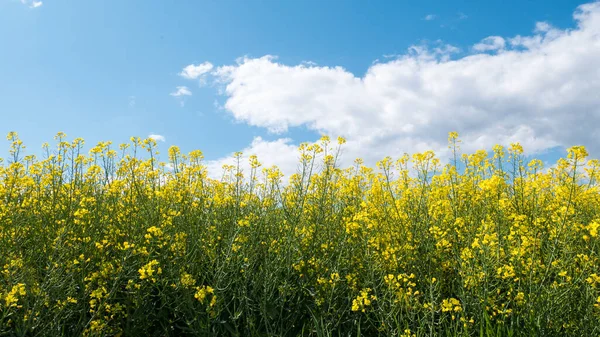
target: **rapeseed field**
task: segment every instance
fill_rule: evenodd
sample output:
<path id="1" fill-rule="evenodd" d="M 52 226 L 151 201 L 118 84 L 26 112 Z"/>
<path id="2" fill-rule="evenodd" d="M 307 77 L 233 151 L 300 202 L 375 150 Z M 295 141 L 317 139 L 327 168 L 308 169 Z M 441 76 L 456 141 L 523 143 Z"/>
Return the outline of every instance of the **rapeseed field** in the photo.
<path id="1" fill-rule="evenodd" d="M 15 132 L 8 135 L 10 154 L 0 167 L 0 336 L 509 336 L 600 336 L 600 219 L 599 160 L 589 160 L 584 146 L 574 146 L 550 169 L 537 160 L 526 161 L 519 143 L 461 155 L 458 133 L 449 134 L 450 162 L 444 165 L 432 151 L 382 160 L 372 169 L 359 160 L 346 169 L 339 165 L 344 139 L 332 140 L 325 136 L 316 144 L 299 146 L 298 173 L 285 178 L 276 167 L 263 168 L 257 157 L 250 157 L 250 171 L 241 172 L 241 153 L 235 155 L 238 165 L 224 167 L 222 179 L 210 179 L 200 150 L 185 155 L 176 147 L 170 147 L 166 162 L 159 162 L 156 143 L 151 139 L 132 138 L 130 143 L 117 146 L 105 141 L 85 152 L 83 139 L 69 140 L 60 132 L 52 146 L 44 144 L 44 157 L 24 156 L 25 147 Z"/>

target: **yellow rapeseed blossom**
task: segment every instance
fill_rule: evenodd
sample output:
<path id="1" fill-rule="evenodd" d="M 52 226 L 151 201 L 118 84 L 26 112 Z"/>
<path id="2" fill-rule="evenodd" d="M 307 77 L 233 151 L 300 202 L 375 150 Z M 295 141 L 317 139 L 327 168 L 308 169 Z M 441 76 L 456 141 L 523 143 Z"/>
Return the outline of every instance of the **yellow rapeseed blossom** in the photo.
<path id="1" fill-rule="evenodd" d="M 155 279 L 154 275 L 159 275 L 163 272 L 161 267 L 154 268 L 160 264 L 157 260 L 152 260 L 138 270 L 139 274 L 139 278 L 142 280 L 146 279 L 150 279 L 152 282 L 156 282 L 156 277 Z"/>
<path id="2" fill-rule="evenodd" d="M 195 281 L 191 274 L 185 273 L 183 273 L 180 279 L 181 284 L 185 287 L 190 287 L 194 285 L 195 283 Z"/>
<path id="3" fill-rule="evenodd" d="M 19 297 L 24 297 L 27 293 L 25 288 L 25 284 L 21 283 L 18 283 L 12 287 L 10 291 L 3 296 L 4 297 L 4 301 L 7 308 L 17 307 L 17 303 L 19 302 Z"/>
<path id="4" fill-rule="evenodd" d="M 274 166 L 265 167 L 256 155 L 234 154 L 221 172 L 214 172 L 198 149 L 186 154 L 171 146 L 163 163 L 155 140 L 136 137 L 119 147 L 106 140 L 85 149 L 83 140 L 68 141 L 65 134 L 58 133 L 55 144 L 43 144 L 41 157 L 30 155 L 16 133 L 8 134 L 9 159 L 0 161 L 0 276 L 0 335 L 14 334 L 33 335 L 55 330 L 67 335 L 153 335 L 156 327 L 218 335 L 232 334 L 289 335 L 301 326 L 312 333 L 351 335 L 479 335 L 481 327 L 500 334 L 575 336 L 594 335 L 600 322 L 600 264 L 598 239 L 600 206 L 600 161 L 587 159 L 588 151 L 579 145 L 568 149 L 565 157 L 547 169 L 540 160 L 530 160 L 520 143 L 498 145 L 470 153 L 461 153 L 458 132 L 448 133 L 449 151 L 438 158 L 432 150 L 384 157 L 378 162 L 344 157 L 345 138 L 328 138 L 298 146 L 298 164 L 292 176 Z"/>
<path id="5" fill-rule="evenodd" d="M 371 305 L 372 301 L 376 300 L 378 298 L 374 295 L 370 294 L 371 290 L 370 288 L 366 288 L 366 289 L 361 290 L 360 294 L 353 300 L 351 309 L 353 310 L 351 311 L 359 311 L 365 312 L 367 308 Z"/>
<path id="6" fill-rule="evenodd" d="M 460 303 L 457 299 L 453 298 L 447 298 L 449 299 L 444 299 L 441 304 L 441 308 L 442 312 L 458 312 L 462 311 L 462 308 Z"/>

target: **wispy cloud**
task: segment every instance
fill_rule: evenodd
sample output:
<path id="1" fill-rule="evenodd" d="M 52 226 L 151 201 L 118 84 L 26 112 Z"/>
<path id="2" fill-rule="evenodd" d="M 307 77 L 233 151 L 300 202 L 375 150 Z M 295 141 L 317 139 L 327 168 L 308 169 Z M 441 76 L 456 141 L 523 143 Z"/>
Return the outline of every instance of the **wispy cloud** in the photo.
<path id="1" fill-rule="evenodd" d="M 464 20 L 468 18 L 468 15 L 464 14 L 466 13 L 460 12 L 458 14 L 458 19 L 460 20 Z"/>
<path id="2" fill-rule="evenodd" d="M 155 134 L 150 134 L 149 133 L 148 138 L 152 139 L 156 141 L 165 142 L 166 140 L 166 139 L 163 135 Z"/>
<path id="3" fill-rule="evenodd" d="M 129 101 L 128 105 L 131 107 L 135 107 L 136 103 L 136 97 L 134 96 L 129 96 Z"/>
<path id="4" fill-rule="evenodd" d="M 21 3 L 28 6 L 28 7 L 33 8 L 37 8 L 42 6 L 43 4 L 43 2 L 42 1 L 30 0 L 20 0 Z"/>
<path id="5" fill-rule="evenodd" d="M 184 86 L 177 86 L 175 91 L 169 94 L 172 95 L 170 96 L 176 97 L 179 102 L 180 106 L 183 107 L 185 106 L 185 102 L 184 97 L 187 96 L 191 96 L 192 94 L 188 87 Z"/>
<path id="6" fill-rule="evenodd" d="M 170 94 L 170 95 L 175 97 L 190 96 L 192 95 L 192 93 L 187 86 L 177 86 L 175 91 L 171 93 Z"/>
<path id="7" fill-rule="evenodd" d="M 437 18 L 437 15 L 433 14 L 429 14 L 425 16 L 424 19 L 424 20 L 429 21 L 431 21 Z"/>

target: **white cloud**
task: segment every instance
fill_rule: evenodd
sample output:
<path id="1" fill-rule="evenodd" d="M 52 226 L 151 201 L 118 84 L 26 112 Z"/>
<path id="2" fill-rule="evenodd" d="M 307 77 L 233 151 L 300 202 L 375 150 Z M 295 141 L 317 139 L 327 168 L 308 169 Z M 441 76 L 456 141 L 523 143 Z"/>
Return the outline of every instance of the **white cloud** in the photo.
<path id="1" fill-rule="evenodd" d="M 318 64 L 316 62 L 312 61 L 303 61 L 300 63 L 306 66 L 317 66 Z"/>
<path id="2" fill-rule="evenodd" d="M 33 8 L 37 8 L 41 6 L 42 6 L 43 2 L 41 1 L 24 0 L 20 0 L 21 3 L 28 6 L 28 7 Z"/>
<path id="3" fill-rule="evenodd" d="M 175 92 L 170 93 L 170 95 L 176 97 L 187 96 L 191 96 L 192 94 L 190 90 L 185 86 L 177 86 Z"/>
<path id="4" fill-rule="evenodd" d="M 203 76 L 208 73 L 213 69 L 213 65 L 209 62 L 205 62 L 197 65 L 191 64 L 185 67 L 179 75 L 187 79 L 194 80 L 198 79 L 202 79 Z"/>
<path id="5" fill-rule="evenodd" d="M 447 132 L 458 131 L 463 139 L 463 151 L 470 151 L 518 141 L 531 153 L 559 146 L 586 145 L 594 156 L 600 155 L 600 132 L 595 125 L 600 125 L 600 2 L 579 6 L 574 16 L 577 26 L 567 30 L 556 29 L 545 23 L 538 23 L 532 35 L 507 38 L 489 37 L 485 46 L 505 47 L 500 54 L 477 53 L 454 59 L 448 56 L 455 51 L 452 47 L 440 48 L 413 47 L 407 54 L 386 62 L 373 64 L 362 77 L 358 77 L 341 67 L 320 67 L 308 64 L 284 65 L 271 56 L 240 59 L 237 64 L 218 67 L 212 73 L 223 86 L 223 94 L 227 96 L 223 106 L 237 121 L 264 128 L 276 133 L 282 133 L 293 127 L 305 127 L 316 132 L 347 137 L 344 158 L 347 164 L 359 156 L 371 164 L 387 155 L 398 157 L 405 152 L 417 152 L 432 149 L 443 157 L 447 155 Z M 294 147 L 289 139 L 285 138 L 272 142 L 256 139 L 247 150 L 255 151 L 261 160 L 281 160 L 291 171 L 290 152 Z"/>
<path id="6" fill-rule="evenodd" d="M 42 1 L 30 0 L 20 0 L 21 3 L 28 6 L 28 7 L 33 8 L 37 8 L 43 5 L 43 3 Z"/>
<path id="7" fill-rule="evenodd" d="M 188 87 L 184 86 L 177 86 L 175 91 L 169 94 L 172 96 L 176 97 L 181 107 L 184 107 L 185 103 L 184 98 L 186 96 L 191 96 L 192 94 Z"/>
<path id="8" fill-rule="evenodd" d="M 424 20 L 429 21 L 433 20 L 437 18 L 437 15 L 433 14 L 429 14 L 425 16 L 424 19 Z"/>
<path id="9" fill-rule="evenodd" d="M 553 40 L 565 34 L 565 31 L 556 29 L 549 24 L 545 22 L 537 22 L 534 32 L 538 34 L 531 36 L 525 36 L 525 37 L 518 35 L 508 40 L 511 45 L 516 48 L 521 47 L 529 49 L 537 49 L 547 44 Z"/>
<path id="10" fill-rule="evenodd" d="M 506 44 L 505 39 L 499 36 L 492 36 L 488 37 L 484 38 L 486 39 L 481 40 L 481 42 L 474 45 L 473 48 L 476 51 L 484 52 L 487 51 L 493 51 L 502 50 L 504 49 Z"/>
<path id="11" fill-rule="evenodd" d="M 281 138 L 274 141 L 267 141 L 260 137 L 255 137 L 250 145 L 241 151 L 243 154 L 241 161 L 241 169 L 247 177 L 250 171 L 249 158 L 252 155 L 257 155 L 262 165 L 260 172 L 262 168 L 269 168 L 275 165 L 279 168 L 287 175 L 294 173 L 297 167 L 299 157 L 297 151 L 298 147 L 292 144 L 291 138 Z M 216 179 L 221 178 L 222 170 L 223 165 L 234 165 L 235 161 L 232 154 L 228 156 L 207 162 L 207 170 L 210 176 Z"/>
<path id="12" fill-rule="evenodd" d="M 163 135 L 155 134 L 149 134 L 148 137 L 149 138 L 154 140 L 158 142 L 165 142 L 166 140 L 166 139 Z"/>

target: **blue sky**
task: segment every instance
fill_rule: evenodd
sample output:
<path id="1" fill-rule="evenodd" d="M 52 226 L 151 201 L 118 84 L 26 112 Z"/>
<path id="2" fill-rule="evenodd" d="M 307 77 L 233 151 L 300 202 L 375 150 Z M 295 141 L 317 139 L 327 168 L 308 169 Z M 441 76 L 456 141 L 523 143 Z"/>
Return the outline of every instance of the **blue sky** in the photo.
<path id="1" fill-rule="evenodd" d="M 293 150 L 302 141 L 316 141 L 321 133 L 348 136 L 351 156 L 375 157 L 387 151 L 392 156 L 427 148 L 440 149 L 449 130 L 456 129 L 476 146 L 487 146 L 492 142 L 521 141 L 545 159 L 556 157 L 546 149 L 595 141 L 598 135 L 595 130 L 561 130 L 561 120 L 573 113 L 599 119 L 597 107 L 600 100 L 587 94 L 585 102 L 575 104 L 566 82 L 593 92 L 591 80 L 580 68 L 584 60 L 593 60 L 598 42 L 593 33 L 598 28 L 598 5 L 578 10 L 581 1 L 312 1 L 150 1 L 0 0 L 0 132 L 17 131 L 33 153 L 60 130 L 72 137 L 83 137 L 89 145 L 105 139 L 123 143 L 131 136 L 163 135 L 162 149 L 176 143 L 185 151 L 200 148 L 215 165 L 232 152 L 244 149 L 269 157 Z M 531 106 L 527 99 L 491 91 L 481 92 L 480 87 L 499 80 L 499 88 L 523 81 L 542 84 L 521 89 L 530 97 L 566 97 L 548 105 Z M 409 81 L 395 87 L 409 61 L 418 64 L 407 70 L 426 89 L 387 101 L 378 98 L 412 90 Z M 538 73 L 499 73 L 495 79 L 485 79 L 488 73 L 511 66 L 522 61 L 525 70 L 545 62 Z M 186 65 L 213 64 L 211 71 L 192 80 L 180 76 Z M 527 108 L 536 112 L 514 124 L 511 117 L 499 118 L 504 109 L 514 111 Z M 560 55 L 559 44 L 587 49 L 576 55 Z M 465 83 L 465 93 L 444 94 L 440 83 L 454 87 Z M 556 51 L 556 60 L 571 59 L 563 65 L 534 58 Z M 516 36 L 541 40 L 541 46 L 516 42 Z M 564 79 L 543 77 L 557 68 L 565 72 Z M 483 65 L 475 67 L 470 56 L 486 54 Z M 409 97 L 433 102 L 431 106 L 411 105 Z M 184 85 L 191 96 L 170 96 Z M 460 112 L 447 116 L 446 104 Z M 581 38 L 572 37 L 569 31 L 582 31 Z M 290 165 L 291 157 L 273 164 Z M 386 118 L 400 121 L 392 129 Z M 381 120 L 360 130 L 366 121 Z M 472 69 L 466 74 L 456 74 L 457 69 Z M 469 92 L 478 92 L 480 96 L 464 98 Z M 577 12 L 584 12 L 584 18 L 573 19 Z M 579 138 L 581 132 L 591 133 L 590 137 Z M 484 39 L 491 36 L 502 40 Z M 450 74 L 441 70 L 451 68 Z"/>

